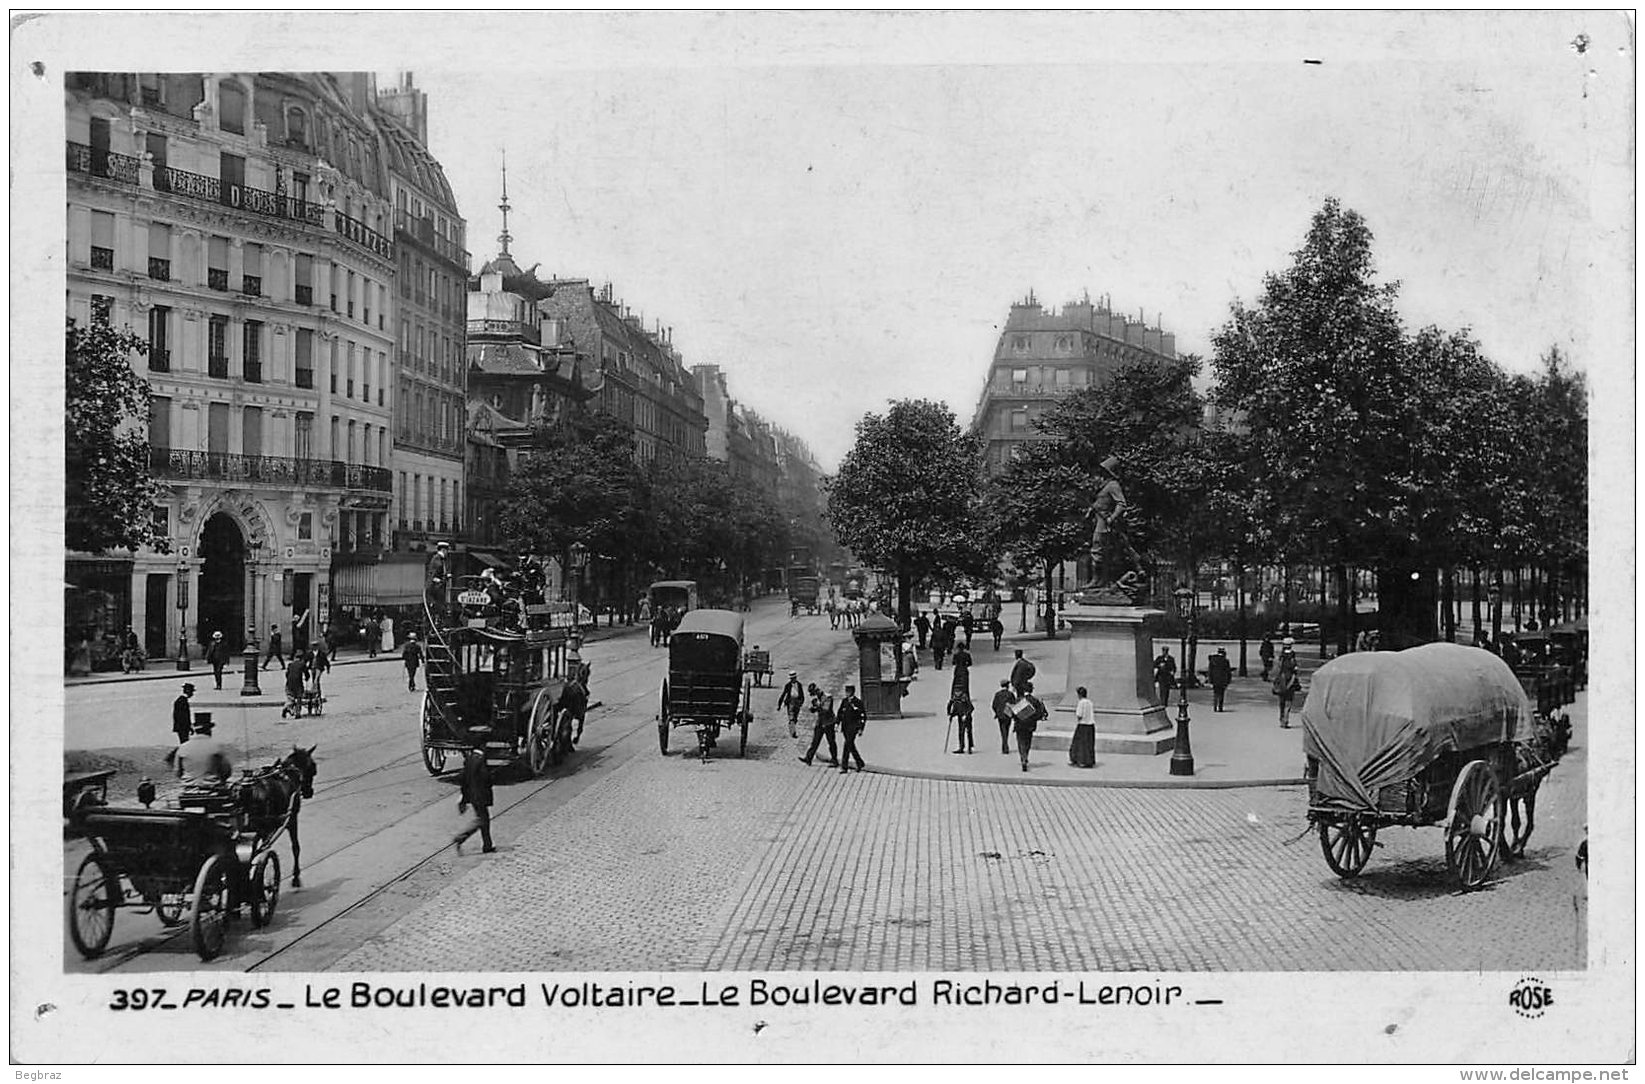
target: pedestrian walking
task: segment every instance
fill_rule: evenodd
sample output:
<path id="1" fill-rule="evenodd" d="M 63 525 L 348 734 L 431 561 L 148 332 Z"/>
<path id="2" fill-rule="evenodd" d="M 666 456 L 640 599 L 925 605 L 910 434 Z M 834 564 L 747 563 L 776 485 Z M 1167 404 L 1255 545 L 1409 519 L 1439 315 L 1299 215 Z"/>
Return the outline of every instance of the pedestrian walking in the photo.
<path id="1" fill-rule="evenodd" d="M 1014 649 L 1015 658 L 1009 680 L 1012 687 L 1020 698 L 1029 686 L 1037 671 L 1035 665 L 1024 657 L 1022 648 Z"/>
<path id="2" fill-rule="evenodd" d="M 956 690 L 952 693 L 947 706 L 947 712 L 951 723 L 958 720 L 958 738 L 956 747 L 951 751 L 958 754 L 974 753 L 974 705 L 968 696 Z"/>
<path id="3" fill-rule="evenodd" d="M 914 627 L 918 635 L 918 650 L 925 650 L 932 627 L 931 622 L 924 611 L 920 611 L 914 621 Z"/>
<path id="4" fill-rule="evenodd" d="M 281 711 L 281 718 L 300 718 L 305 683 L 309 670 L 305 655 L 294 651 L 289 663 L 285 668 L 285 703 Z"/>
<path id="5" fill-rule="evenodd" d="M 1008 754 L 1012 720 L 1011 707 L 1015 697 L 1008 678 L 1001 678 L 1000 687 L 996 692 L 991 703 L 991 709 L 999 727 L 1002 754 Z"/>
<path id="6" fill-rule="evenodd" d="M 408 690 L 416 691 L 415 680 L 417 671 L 422 662 L 423 656 L 423 650 L 416 633 L 412 631 L 409 635 L 402 651 L 402 661 L 407 673 L 408 685 Z"/>
<path id="7" fill-rule="evenodd" d="M 1034 695 L 1032 680 L 1024 683 L 1021 699 L 1013 707 L 1013 725 L 1023 773 L 1029 771 L 1029 757 L 1038 722 L 1049 715 L 1043 703 Z"/>
<path id="8" fill-rule="evenodd" d="M 181 688 L 181 694 L 174 700 L 172 728 L 180 745 L 188 740 L 192 731 L 192 720 L 190 700 L 195 691 L 195 686 L 191 683 L 184 683 Z"/>
<path id="9" fill-rule="evenodd" d="M 973 639 L 974 618 L 968 607 L 960 616 L 960 627 L 963 632 L 964 646 L 968 650 Z"/>
<path id="10" fill-rule="evenodd" d="M 230 655 L 222 631 L 214 631 L 205 655 L 206 660 L 213 669 L 216 690 L 222 690 L 223 671 L 229 660 Z"/>
<path id="11" fill-rule="evenodd" d="M 857 741 L 865 726 L 866 710 L 864 703 L 857 695 L 855 685 L 847 683 L 837 714 L 843 745 L 840 755 L 840 770 L 842 774 L 850 770 L 853 758 L 857 770 L 862 771 L 865 765 L 857 746 Z"/>
<path id="12" fill-rule="evenodd" d="M 448 603 L 448 588 L 450 576 L 450 562 L 449 543 L 445 541 L 438 541 L 435 552 L 429 559 L 425 568 L 425 602 L 434 613 L 443 614 Z"/>
<path id="13" fill-rule="evenodd" d="M 989 630 L 991 634 L 993 643 L 993 648 L 996 652 L 1000 650 L 1002 638 L 1005 630 L 1004 626 L 997 613 L 990 619 L 989 626 Z"/>
<path id="14" fill-rule="evenodd" d="M 1213 692 L 1213 711 L 1220 712 L 1225 710 L 1224 701 L 1226 691 L 1232 679 L 1231 663 L 1227 656 L 1226 648 L 1218 647 L 1207 663 L 1207 676 Z"/>
<path id="15" fill-rule="evenodd" d="M 459 814 L 466 813 L 472 806 L 473 818 L 464 828 L 454 835 L 453 839 L 457 852 L 461 855 L 463 843 L 477 832 L 481 835 L 482 853 L 491 853 L 495 851 L 491 835 L 489 810 L 494 800 L 491 772 L 485 758 L 484 743 L 491 733 L 489 726 L 470 727 L 469 733 L 481 746 L 466 749 L 461 779 L 461 791 L 458 806 Z"/>
<path id="16" fill-rule="evenodd" d="M 329 626 L 323 627 L 315 644 L 313 655 L 313 665 L 318 673 L 328 673 L 331 668 L 331 661 L 332 647 L 329 637 Z"/>
<path id="17" fill-rule="evenodd" d="M 798 721 L 799 715 L 805 704 L 805 690 L 797 675 L 797 671 L 791 669 L 788 673 L 788 679 L 780 692 L 777 704 L 778 708 L 786 708 L 791 738 L 798 738 Z"/>
<path id="18" fill-rule="evenodd" d="M 1075 710 L 1075 731 L 1069 747 L 1069 761 L 1072 766 L 1083 768 L 1094 768 L 1097 764 L 1094 709 L 1086 687 L 1080 685 L 1076 690 L 1078 698 Z"/>
<path id="19" fill-rule="evenodd" d="M 283 652 L 282 637 L 279 624 L 275 623 L 270 625 L 269 639 L 267 653 L 260 669 L 266 670 L 270 662 L 278 659 L 281 670 L 285 669 L 287 662 Z"/>
<path id="20" fill-rule="evenodd" d="M 943 662 L 953 644 L 953 624 L 944 618 L 933 631 L 932 640 L 932 649 L 934 660 L 934 668 L 938 670 L 943 669 Z"/>
<path id="21" fill-rule="evenodd" d="M 381 632 L 381 623 L 374 614 L 367 621 L 365 625 L 365 633 L 368 651 L 368 657 L 373 658 L 377 657 L 379 651 Z"/>
<path id="22" fill-rule="evenodd" d="M 835 766 L 839 765 L 838 752 L 835 735 L 836 718 L 831 696 L 821 691 L 816 683 L 807 686 L 811 697 L 810 709 L 814 714 L 813 735 L 809 748 L 799 759 L 808 765 L 812 763 L 820 744 L 826 739 L 829 751 L 828 765 Z"/>
<path id="23" fill-rule="evenodd" d="M 233 777 L 233 767 L 228 747 L 213 736 L 214 724 L 210 712 L 200 712 L 193 720 L 189 739 L 166 754 L 166 763 L 172 766 L 184 785 L 225 784 Z"/>
<path id="24" fill-rule="evenodd" d="M 906 660 L 907 671 L 906 676 L 911 681 L 917 678 L 919 667 L 918 654 L 913 634 L 909 634 L 903 642 L 904 656 Z"/>
<path id="25" fill-rule="evenodd" d="M 1165 647 L 1159 656 L 1154 659 L 1153 668 L 1153 679 L 1158 691 L 1160 705 L 1169 705 L 1169 695 L 1176 682 L 1176 661 L 1171 655 L 1169 647 Z"/>
<path id="26" fill-rule="evenodd" d="M 1259 656 L 1262 663 L 1261 680 L 1269 680 L 1275 656 L 1275 649 L 1271 634 L 1265 634 L 1259 649 Z"/>
<path id="27" fill-rule="evenodd" d="M 1294 651 L 1292 638 L 1286 637 L 1283 641 L 1281 652 L 1276 665 L 1272 688 L 1274 693 L 1279 699 L 1279 719 L 1281 728 L 1290 728 L 1289 720 L 1291 705 L 1296 693 L 1302 689 L 1298 672 L 1298 661 Z"/>
<path id="28" fill-rule="evenodd" d="M 952 660 L 953 668 L 953 677 L 950 696 L 970 699 L 969 674 L 973 659 L 966 645 L 962 643 L 956 646 Z"/>

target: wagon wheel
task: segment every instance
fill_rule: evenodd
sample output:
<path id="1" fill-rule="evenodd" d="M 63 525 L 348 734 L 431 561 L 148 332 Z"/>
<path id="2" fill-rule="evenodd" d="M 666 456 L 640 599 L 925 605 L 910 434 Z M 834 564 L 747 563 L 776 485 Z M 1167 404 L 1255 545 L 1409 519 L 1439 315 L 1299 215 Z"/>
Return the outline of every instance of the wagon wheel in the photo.
<path id="1" fill-rule="evenodd" d="M 1509 836 L 1504 840 L 1503 855 L 1505 859 L 1517 859 L 1522 857 L 1534 826 L 1536 795 L 1541 780 L 1537 780 L 1523 790 L 1507 798 L 1507 813 Z"/>
<path id="2" fill-rule="evenodd" d="M 228 880 L 225 864 L 221 856 L 213 854 L 201 866 L 194 885 L 193 903 L 189 923 L 191 939 L 196 952 L 202 961 L 209 961 L 220 953 L 224 944 L 228 893 Z"/>
<path id="3" fill-rule="evenodd" d="M 278 855 L 274 850 L 270 849 L 257 859 L 252 868 L 248 887 L 250 914 L 253 925 L 260 928 L 271 922 L 280 895 L 281 867 Z"/>
<path id="4" fill-rule="evenodd" d="M 120 899 L 118 878 L 107 866 L 99 853 L 90 853 L 84 858 L 78 870 L 68 899 L 67 914 L 70 936 L 77 950 L 87 959 L 95 958 L 105 950 L 112 933 L 115 911 Z"/>
<path id="5" fill-rule="evenodd" d="M 1319 836 L 1325 860 L 1334 873 L 1344 879 L 1356 877 L 1366 865 L 1374 847 L 1377 830 L 1375 823 L 1361 816 L 1349 815 L 1346 819 L 1339 821 L 1322 821 L 1319 826 Z"/>
<path id="6" fill-rule="evenodd" d="M 425 767 L 430 774 L 438 776 L 444 772 L 447 755 L 446 750 L 431 746 L 430 742 L 433 730 L 432 721 L 440 714 L 435 706 L 430 693 L 425 692 L 422 710 L 422 754 Z"/>
<path id="7" fill-rule="evenodd" d="M 1500 857 L 1503 809 L 1501 788 L 1490 765 L 1477 759 L 1467 764 L 1453 786 L 1445 835 L 1447 865 L 1464 889 L 1477 888 L 1487 880 Z"/>
<path id="8" fill-rule="evenodd" d="M 558 759 L 553 754 L 553 726 L 556 703 L 547 689 L 539 691 L 532 708 L 527 752 L 529 765 L 533 774 L 540 775 Z"/>
<path id="9" fill-rule="evenodd" d="M 549 730 L 549 760 L 551 765 L 559 765 L 568 756 L 571 748 L 570 734 L 572 727 L 572 712 L 568 709 L 551 712 Z"/>
<path id="10" fill-rule="evenodd" d="M 669 713 L 669 695 L 668 684 L 665 680 L 662 686 L 660 701 L 660 709 L 658 719 L 658 734 L 661 753 L 666 756 L 668 752 L 669 734 L 671 723 Z"/>
<path id="11" fill-rule="evenodd" d="M 741 709 L 739 713 L 740 733 L 739 756 L 746 756 L 749 728 L 752 716 L 751 707 L 751 687 L 745 684 L 743 694 Z"/>

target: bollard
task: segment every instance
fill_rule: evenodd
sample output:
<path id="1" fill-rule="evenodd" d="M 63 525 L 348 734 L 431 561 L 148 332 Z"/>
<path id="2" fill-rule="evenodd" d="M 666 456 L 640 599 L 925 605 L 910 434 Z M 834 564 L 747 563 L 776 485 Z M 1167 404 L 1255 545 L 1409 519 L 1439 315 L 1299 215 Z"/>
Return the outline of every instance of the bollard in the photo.
<path id="1" fill-rule="evenodd" d="M 1169 765 L 1169 774 L 1175 776 L 1193 776 L 1195 772 L 1195 764 L 1190 743 L 1189 729 L 1190 723 L 1189 717 L 1187 689 L 1185 685 L 1181 687 L 1179 700 L 1176 737 Z"/>
<path id="2" fill-rule="evenodd" d="M 181 671 L 190 671 L 190 661 L 187 643 L 186 634 L 180 634 L 176 659 L 176 670 Z"/>
<path id="3" fill-rule="evenodd" d="M 256 645 L 253 641 L 244 650 L 244 680 L 240 696 L 258 696 L 262 695 L 259 683 L 258 659 L 259 653 Z"/>

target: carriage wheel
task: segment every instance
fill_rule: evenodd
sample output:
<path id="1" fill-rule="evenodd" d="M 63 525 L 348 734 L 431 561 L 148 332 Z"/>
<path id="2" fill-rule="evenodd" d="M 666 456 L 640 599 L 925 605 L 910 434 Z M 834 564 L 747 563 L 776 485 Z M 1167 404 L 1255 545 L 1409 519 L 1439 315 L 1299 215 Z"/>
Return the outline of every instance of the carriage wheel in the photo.
<path id="1" fill-rule="evenodd" d="M 1467 764 L 1453 786 L 1445 836 L 1447 865 L 1464 889 L 1477 888 L 1489 878 L 1500 856 L 1503 815 L 1503 799 L 1497 777 L 1488 762 L 1475 760 Z"/>
<path id="2" fill-rule="evenodd" d="M 115 911 L 119 901 L 118 878 L 107 868 L 100 854 L 92 853 L 84 858 L 77 872 L 67 903 L 69 932 L 76 949 L 87 959 L 95 958 L 103 952 L 111 938 Z"/>
<path id="3" fill-rule="evenodd" d="M 572 717 L 569 710 L 555 712 L 552 716 L 548 732 L 548 757 L 550 765 L 556 766 L 563 762 L 570 749 L 570 733 L 572 725 Z"/>
<path id="4" fill-rule="evenodd" d="M 221 856 L 215 854 L 208 857 L 199 870 L 195 883 L 192 909 L 189 922 L 190 935 L 195 951 L 202 961 L 214 959 L 221 951 L 224 943 L 228 895 L 228 880 L 225 864 Z"/>
<path id="5" fill-rule="evenodd" d="M 746 756 L 749 728 L 752 716 L 751 705 L 751 688 L 745 684 L 741 710 L 739 714 L 740 730 L 739 756 Z"/>
<path id="6" fill-rule="evenodd" d="M 665 757 L 668 752 L 669 734 L 671 723 L 669 713 L 669 704 L 668 685 L 666 681 L 662 685 L 660 701 L 660 710 L 658 718 L 658 731 L 660 750 Z"/>
<path id="7" fill-rule="evenodd" d="M 1357 876 L 1364 868 L 1372 852 L 1377 832 L 1376 824 L 1360 816 L 1351 815 L 1340 821 L 1322 821 L 1319 826 L 1319 836 L 1325 860 L 1334 873 L 1345 879 Z"/>
<path id="8" fill-rule="evenodd" d="M 1523 791 L 1507 798 L 1507 813 L 1509 836 L 1504 840 L 1503 851 L 1504 859 L 1517 859 L 1522 857 L 1533 829 L 1536 798 L 1539 781 Z"/>
<path id="9" fill-rule="evenodd" d="M 425 692 L 422 710 L 422 754 L 425 767 L 430 774 L 437 776 L 443 774 L 447 757 L 446 750 L 431 746 L 430 741 L 432 730 L 432 717 L 438 714 L 429 693 Z"/>
<path id="10" fill-rule="evenodd" d="M 534 775 L 541 775 L 557 759 L 552 756 L 553 736 L 553 726 L 556 704 L 546 689 L 538 693 L 532 708 L 527 743 L 527 758 L 530 769 Z"/>
<path id="11" fill-rule="evenodd" d="M 271 849 L 257 859 L 252 868 L 248 887 L 250 914 L 253 925 L 260 928 L 271 922 L 280 895 L 281 871 L 280 861 L 277 853 Z"/>

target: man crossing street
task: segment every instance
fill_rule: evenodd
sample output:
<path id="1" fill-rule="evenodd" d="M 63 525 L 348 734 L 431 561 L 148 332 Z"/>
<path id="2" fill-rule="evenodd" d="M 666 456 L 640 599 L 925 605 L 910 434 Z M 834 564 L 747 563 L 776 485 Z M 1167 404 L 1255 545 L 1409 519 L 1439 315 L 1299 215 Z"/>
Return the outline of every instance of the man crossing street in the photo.
<path id="1" fill-rule="evenodd" d="M 798 738 L 798 718 L 805 702 L 805 691 L 797 676 L 797 671 L 791 669 L 788 673 L 788 679 L 781 692 L 777 703 L 779 708 L 786 708 L 791 738 Z"/>
<path id="2" fill-rule="evenodd" d="M 820 744 L 826 739 L 830 755 L 827 763 L 832 766 L 839 764 L 838 750 L 835 735 L 836 717 L 831 697 L 821 691 L 813 682 L 807 687 L 812 699 L 810 709 L 815 716 L 812 740 L 807 752 L 799 758 L 804 764 L 811 764 Z"/>
<path id="3" fill-rule="evenodd" d="M 415 680 L 417 671 L 422 662 L 423 655 L 421 645 L 418 640 L 417 633 L 408 633 L 408 637 L 402 652 L 402 660 L 407 673 L 409 691 L 416 691 Z"/>
<path id="4" fill-rule="evenodd" d="M 856 746 L 857 739 L 864 728 L 866 720 L 866 709 L 863 701 L 857 696 L 855 685 L 847 684 L 838 711 L 838 719 L 843 742 L 840 758 L 840 770 L 842 774 L 849 772 L 853 758 L 858 771 L 864 770 L 864 762 Z"/>

